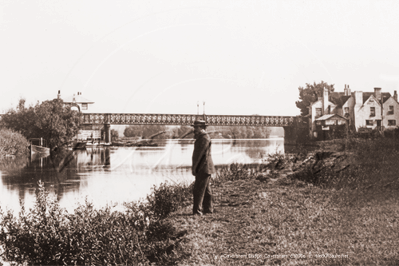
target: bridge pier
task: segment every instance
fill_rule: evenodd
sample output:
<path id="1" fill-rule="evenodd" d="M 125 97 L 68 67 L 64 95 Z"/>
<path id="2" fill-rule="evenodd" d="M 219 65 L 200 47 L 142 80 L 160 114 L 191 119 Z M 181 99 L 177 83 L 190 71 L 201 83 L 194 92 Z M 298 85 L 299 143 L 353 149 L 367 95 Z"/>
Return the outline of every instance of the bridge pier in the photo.
<path id="1" fill-rule="evenodd" d="M 111 166 L 110 150 L 111 149 L 107 148 L 105 150 L 105 158 L 104 167 L 106 168 L 110 168 Z"/>
<path id="2" fill-rule="evenodd" d="M 285 132 L 284 137 L 284 144 L 287 145 L 293 145 L 303 143 L 307 141 L 308 139 L 308 128 L 306 122 L 304 122 L 301 118 L 297 118 L 294 123 L 290 126 L 283 127 Z"/>
<path id="3" fill-rule="evenodd" d="M 297 144 L 297 134 L 296 129 L 292 126 L 288 126 L 290 127 L 283 127 L 284 129 L 284 145 L 293 145 Z"/>
<path id="4" fill-rule="evenodd" d="M 105 138 L 105 143 L 111 143 L 111 125 L 109 124 L 104 124 Z"/>

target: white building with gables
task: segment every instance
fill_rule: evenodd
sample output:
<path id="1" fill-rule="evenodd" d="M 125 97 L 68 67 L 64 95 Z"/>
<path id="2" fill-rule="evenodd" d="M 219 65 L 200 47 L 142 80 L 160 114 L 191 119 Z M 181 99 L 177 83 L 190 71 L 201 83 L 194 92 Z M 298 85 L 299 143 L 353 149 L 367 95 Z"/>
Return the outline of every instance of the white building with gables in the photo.
<path id="1" fill-rule="evenodd" d="M 313 102 L 309 107 L 309 129 L 311 136 L 317 139 L 325 139 L 325 133 L 331 129 L 327 125 L 342 125 L 346 121 L 348 130 L 357 131 L 360 129 L 367 129 L 371 130 L 377 128 L 389 129 L 397 126 L 399 122 L 399 105 L 397 97 L 397 93 L 395 90 L 393 96 L 388 92 L 382 92 L 381 88 L 374 88 L 374 92 L 367 92 L 359 91 L 351 92 L 349 85 L 345 85 L 344 92 L 335 92 L 329 93 L 328 88 L 324 88 L 323 95 L 319 97 L 317 101 Z M 323 137 L 319 136 L 322 132 Z M 331 120 L 336 120 L 336 122 L 330 121 Z"/>

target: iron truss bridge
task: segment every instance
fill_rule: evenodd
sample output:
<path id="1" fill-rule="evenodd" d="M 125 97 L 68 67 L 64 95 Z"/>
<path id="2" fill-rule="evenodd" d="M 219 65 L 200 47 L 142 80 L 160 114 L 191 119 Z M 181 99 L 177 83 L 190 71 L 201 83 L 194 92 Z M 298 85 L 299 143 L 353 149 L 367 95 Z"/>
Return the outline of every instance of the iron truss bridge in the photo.
<path id="1" fill-rule="evenodd" d="M 127 125 L 186 125 L 191 125 L 198 118 L 203 119 L 203 115 L 181 114 L 144 114 L 136 113 L 138 114 L 130 113 L 86 113 L 82 115 L 81 124 L 94 125 L 98 124 Z M 248 115 L 206 115 L 205 119 L 208 125 L 217 126 L 262 126 L 285 127 L 293 126 L 298 117 L 292 116 L 274 116 Z"/>

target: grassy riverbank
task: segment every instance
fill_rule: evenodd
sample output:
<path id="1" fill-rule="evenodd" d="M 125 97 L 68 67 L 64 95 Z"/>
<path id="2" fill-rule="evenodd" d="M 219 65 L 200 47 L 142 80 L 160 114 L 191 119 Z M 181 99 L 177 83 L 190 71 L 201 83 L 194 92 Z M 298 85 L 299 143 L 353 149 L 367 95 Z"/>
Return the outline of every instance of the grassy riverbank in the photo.
<path id="1" fill-rule="evenodd" d="M 289 265 L 395 265 L 399 263 L 397 248 L 399 240 L 399 182 L 397 178 L 399 167 L 396 162 L 399 154 L 399 142 L 387 138 L 371 141 L 352 140 L 345 143 L 345 152 L 351 155 L 350 165 L 342 171 L 334 172 L 328 166 L 315 173 L 304 164 L 302 172 L 289 175 L 285 174 L 286 169 L 273 164 L 250 170 L 247 166 L 234 165 L 221 169 L 213 183 L 216 213 L 202 216 L 191 216 L 192 195 L 189 187 L 164 185 L 154 189 L 147 203 L 128 203 L 128 213 L 112 212 L 109 208 L 95 211 L 89 203 L 71 214 L 65 214 L 56 204 L 48 201 L 43 190 L 39 190 L 37 205 L 33 212 L 27 212 L 18 220 L 9 215 L 2 216 L 1 223 L 3 227 L 0 238 L 9 260 L 47 265 L 52 264 L 145 264 L 170 265 L 174 264 L 189 265 L 260 265 L 264 264 Z M 277 156 L 277 160 L 289 165 L 290 160 Z M 308 156 L 302 154 L 302 158 L 294 160 L 306 161 Z"/>
<path id="2" fill-rule="evenodd" d="M 294 178 L 299 176 L 284 177 L 280 175 L 257 179 L 258 174 L 244 175 L 244 179 L 230 180 L 231 174 L 222 182 L 216 182 L 215 187 L 216 213 L 200 217 L 189 216 L 190 208 L 182 209 L 169 218 L 177 228 L 184 228 L 188 232 L 184 239 L 181 253 L 193 250 L 190 257 L 181 261 L 181 265 L 192 264 L 233 265 L 333 265 L 399 265 L 399 257 L 397 249 L 399 240 L 399 182 L 397 174 L 399 170 L 397 162 L 399 142 L 389 139 L 381 139 L 372 141 L 351 140 L 345 143 L 347 153 L 351 156 L 351 165 L 343 171 L 334 172 L 326 168 L 313 177 L 300 181 Z"/>

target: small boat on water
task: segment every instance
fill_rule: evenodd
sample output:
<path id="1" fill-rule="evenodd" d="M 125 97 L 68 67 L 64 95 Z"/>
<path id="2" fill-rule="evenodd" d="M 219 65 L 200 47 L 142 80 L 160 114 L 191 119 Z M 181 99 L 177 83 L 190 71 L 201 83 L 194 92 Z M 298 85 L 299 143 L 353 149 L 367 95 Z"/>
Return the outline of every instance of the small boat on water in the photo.
<path id="1" fill-rule="evenodd" d="M 84 142 L 78 142 L 74 145 L 73 149 L 76 150 L 85 150 L 86 148 L 86 144 L 88 143 Z"/>
<path id="2" fill-rule="evenodd" d="M 46 141 L 42 138 L 31 138 L 30 140 L 29 138 L 31 155 L 34 154 L 49 155 L 50 153 L 50 148 L 46 147 L 45 142 Z"/>

